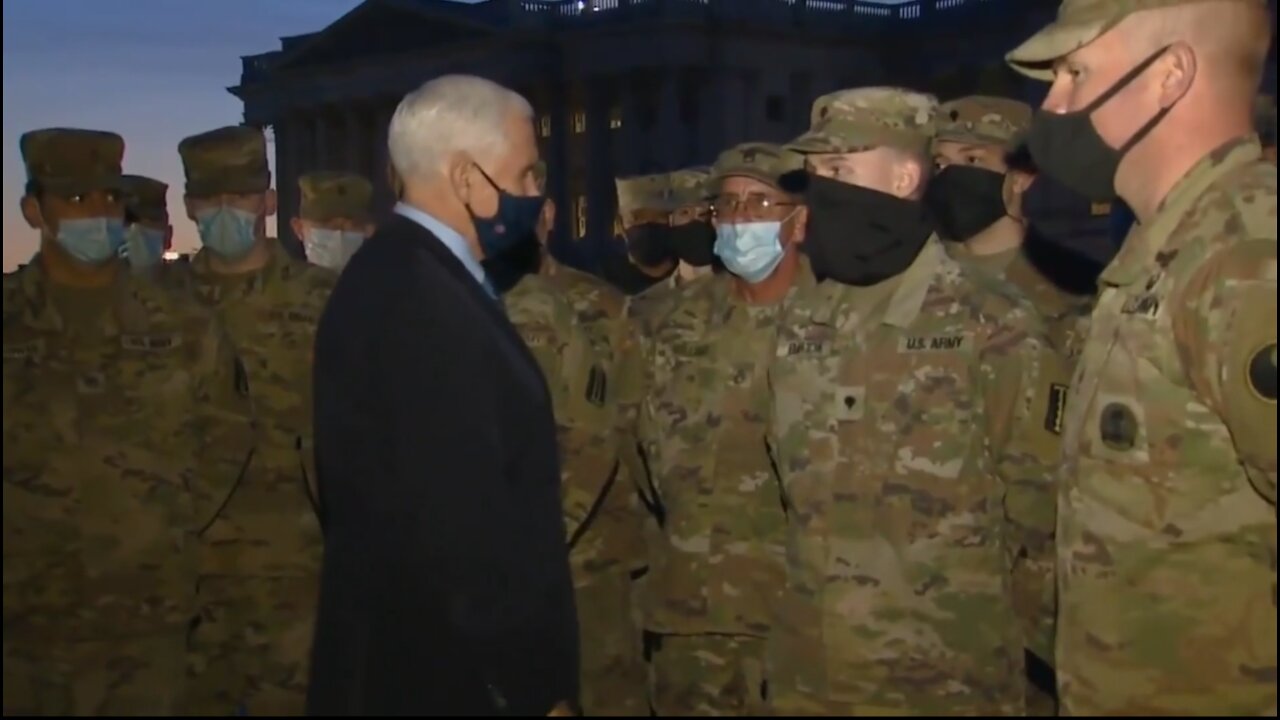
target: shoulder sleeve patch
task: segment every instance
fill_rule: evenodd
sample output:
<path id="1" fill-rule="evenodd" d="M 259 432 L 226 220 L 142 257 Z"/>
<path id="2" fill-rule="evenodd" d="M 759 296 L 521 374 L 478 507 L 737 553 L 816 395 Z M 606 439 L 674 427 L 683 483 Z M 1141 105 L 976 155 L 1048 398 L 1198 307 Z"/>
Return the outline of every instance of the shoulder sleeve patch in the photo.
<path id="1" fill-rule="evenodd" d="M 1050 383 L 1048 399 L 1044 421 L 1044 429 L 1056 435 L 1062 434 L 1066 403 L 1069 389 L 1067 385 L 1056 383 Z"/>
<path id="2" fill-rule="evenodd" d="M 1250 390 L 1259 398 L 1266 402 L 1274 404 L 1277 399 L 1277 344 L 1273 342 L 1259 349 L 1251 355 L 1246 373 Z"/>

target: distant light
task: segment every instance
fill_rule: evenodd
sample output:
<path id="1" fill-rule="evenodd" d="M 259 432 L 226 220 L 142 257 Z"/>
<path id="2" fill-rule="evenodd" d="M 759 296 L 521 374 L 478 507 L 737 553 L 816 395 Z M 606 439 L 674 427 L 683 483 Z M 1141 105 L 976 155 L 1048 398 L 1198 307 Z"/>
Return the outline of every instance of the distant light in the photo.
<path id="1" fill-rule="evenodd" d="M 180 258 L 181 254 L 176 251 L 171 250 L 165 252 L 162 257 L 166 261 L 174 261 Z"/>
<path id="2" fill-rule="evenodd" d="M 586 4 L 584 0 L 579 0 L 578 4 L 578 9 L 580 12 L 584 10 L 586 6 Z"/>

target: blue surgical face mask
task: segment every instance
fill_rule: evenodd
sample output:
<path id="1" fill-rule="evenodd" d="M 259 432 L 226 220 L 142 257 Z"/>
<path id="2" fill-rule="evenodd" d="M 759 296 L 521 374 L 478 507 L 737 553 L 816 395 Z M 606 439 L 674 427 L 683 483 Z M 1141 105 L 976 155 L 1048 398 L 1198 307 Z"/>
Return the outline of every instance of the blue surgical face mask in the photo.
<path id="1" fill-rule="evenodd" d="M 334 270 L 340 270 L 350 259 L 366 238 L 363 232 L 320 228 L 308 228 L 304 233 L 304 246 L 307 258 L 311 263 Z"/>
<path id="2" fill-rule="evenodd" d="M 126 259 L 134 270 L 143 270 L 154 266 L 160 262 L 164 252 L 165 232 L 147 227 L 136 223 L 127 230 L 125 243 L 120 252 L 121 257 Z"/>
<path id="3" fill-rule="evenodd" d="M 468 204 L 467 209 L 476 231 L 479 244 L 486 258 L 495 258 L 535 234 L 536 227 L 546 201 L 544 195 L 518 196 L 502 190 L 478 164 L 477 169 L 498 194 L 497 212 L 491 218 L 478 218 Z"/>
<path id="4" fill-rule="evenodd" d="M 256 242 L 255 229 L 257 218 L 256 214 L 225 206 L 220 206 L 203 210 L 196 214 L 196 221 L 203 246 L 225 259 L 234 260 L 241 258 L 248 254 Z"/>
<path id="5" fill-rule="evenodd" d="M 753 285 L 767 279 L 780 263 L 785 253 L 780 239 L 782 221 L 761 221 L 759 222 L 729 223 L 719 224 L 716 228 L 717 238 L 713 250 L 730 272 Z"/>
<path id="6" fill-rule="evenodd" d="M 66 219 L 59 221 L 56 241 L 67 253 L 80 262 L 92 265 L 99 265 L 117 257 L 125 241 L 123 220 L 114 218 L 95 217 L 97 218 Z"/>

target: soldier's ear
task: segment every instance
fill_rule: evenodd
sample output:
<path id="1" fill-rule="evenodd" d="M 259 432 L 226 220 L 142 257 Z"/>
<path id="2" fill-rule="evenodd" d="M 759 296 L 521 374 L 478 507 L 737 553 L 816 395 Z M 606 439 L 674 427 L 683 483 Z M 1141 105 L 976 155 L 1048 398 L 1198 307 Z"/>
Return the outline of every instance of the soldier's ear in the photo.
<path id="1" fill-rule="evenodd" d="M 895 196 L 902 198 L 915 198 L 923 196 L 926 174 L 924 164 L 922 160 L 913 157 L 901 159 L 896 165 L 893 187 Z"/>
<path id="2" fill-rule="evenodd" d="M 300 241 L 304 240 L 305 230 L 305 226 L 302 220 L 297 217 L 295 217 L 290 220 L 290 225 L 295 237 Z"/>
<path id="3" fill-rule="evenodd" d="M 45 226 L 45 221 L 42 214 L 39 201 L 34 195 L 28 194 L 23 196 L 20 202 L 20 206 L 23 217 L 30 228 L 37 230 L 43 230 Z"/>
<path id="4" fill-rule="evenodd" d="M 555 227 L 557 208 L 554 200 L 547 198 L 542 211 L 542 217 L 547 229 L 549 230 Z"/>
<path id="5" fill-rule="evenodd" d="M 278 209 L 278 198 L 276 190 L 273 188 L 269 188 L 264 195 L 264 208 L 266 217 L 275 215 Z"/>
<path id="6" fill-rule="evenodd" d="M 183 201 L 186 214 L 189 220 L 194 221 L 196 220 L 196 216 L 192 198 L 188 195 L 184 195 Z"/>
<path id="7" fill-rule="evenodd" d="M 803 243 L 806 235 L 807 222 L 808 216 L 808 209 L 806 205 L 800 205 L 796 207 L 796 211 L 790 222 L 791 226 L 789 235 L 791 244 L 799 245 Z"/>

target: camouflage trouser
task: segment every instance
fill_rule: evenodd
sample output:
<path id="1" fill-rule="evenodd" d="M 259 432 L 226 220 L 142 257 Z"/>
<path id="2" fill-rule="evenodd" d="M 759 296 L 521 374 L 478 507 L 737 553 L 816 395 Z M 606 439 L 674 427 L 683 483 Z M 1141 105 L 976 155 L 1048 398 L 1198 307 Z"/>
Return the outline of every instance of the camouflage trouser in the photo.
<path id="1" fill-rule="evenodd" d="M 5 643 L 3 655 L 3 712 L 4 716 L 21 715 L 65 716 L 74 715 L 104 715 L 127 716 L 176 714 L 184 679 L 182 662 L 185 628 L 177 628 L 172 635 L 151 639 L 134 638 L 87 642 Z"/>
<path id="2" fill-rule="evenodd" d="M 623 572 L 592 578 L 574 591 L 579 620 L 581 671 L 581 705 L 586 716 L 632 716 L 648 714 L 646 691 L 646 671 L 642 655 L 640 632 L 633 620 L 631 612 L 631 579 Z"/>
<path id="3" fill-rule="evenodd" d="M 947 711 L 939 711 L 938 707 L 946 707 L 944 703 L 928 700 L 911 704 L 873 705 L 862 702 L 850 702 L 831 699 L 796 691 L 792 688 L 780 687 L 771 699 L 771 708 L 776 716 L 810 716 L 843 717 L 869 716 L 880 717 L 923 716 L 927 717 L 944 716 L 981 716 L 985 717 L 1034 715 L 1034 713 L 1024 713 L 1022 702 L 993 703 L 986 707 L 976 709 L 972 706 L 958 705 Z"/>
<path id="4" fill-rule="evenodd" d="M 317 578 L 238 578 L 220 577 L 202 579 L 200 586 L 202 614 L 192 634 L 189 668 L 187 712 L 204 715 L 223 715 L 245 713 L 252 715 L 302 715 L 304 711 L 309 661 L 318 592 Z"/>
<path id="5" fill-rule="evenodd" d="M 761 638 L 733 635 L 652 635 L 652 652 L 650 670 L 650 699 L 657 716 L 760 716 L 769 714 L 764 665 L 765 641 Z"/>

